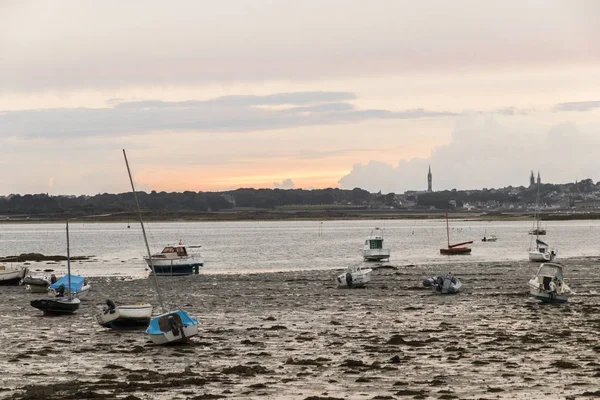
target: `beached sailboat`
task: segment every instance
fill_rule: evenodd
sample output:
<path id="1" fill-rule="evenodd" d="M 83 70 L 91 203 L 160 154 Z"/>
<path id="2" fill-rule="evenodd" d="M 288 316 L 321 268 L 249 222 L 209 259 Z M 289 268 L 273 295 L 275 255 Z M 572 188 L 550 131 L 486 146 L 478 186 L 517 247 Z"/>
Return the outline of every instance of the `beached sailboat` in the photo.
<path id="1" fill-rule="evenodd" d="M 365 240 L 365 243 L 362 251 L 364 260 L 369 261 L 380 261 L 385 259 L 389 259 L 390 255 L 390 248 L 384 248 L 383 241 L 384 243 L 383 232 L 377 227 L 372 230 L 369 238 Z"/>
<path id="2" fill-rule="evenodd" d="M 569 286 L 564 282 L 563 271 L 563 265 L 549 262 L 551 263 L 544 263 L 539 267 L 535 277 L 532 278 L 528 283 L 530 295 L 543 302 L 554 303 L 563 303 L 567 302 L 570 295 L 572 294 Z"/>
<path id="3" fill-rule="evenodd" d="M 554 260 L 557 255 L 557 249 L 551 249 L 549 245 L 543 241 L 539 239 L 539 235 L 546 234 L 546 231 L 541 229 L 539 224 L 540 220 L 539 215 L 539 192 L 540 188 L 538 183 L 536 203 L 536 209 L 534 215 L 534 228 L 530 231 L 530 235 L 534 231 L 535 241 L 531 238 L 530 247 L 528 253 L 529 261 L 540 262 L 550 261 Z"/>
<path id="4" fill-rule="evenodd" d="M 98 323 L 104 327 L 116 330 L 123 330 L 144 329 L 148 327 L 151 321 L 153 306 L 150 304 L 143 303 L 132 305 L 122 305 L 118 306 L 111 300 L 107 300 L 102 312 L 95 316 Z"/>
<path id="5" fill-rule="evenodd" d="M 440 253 L 446 255 L 463 255 L 471 253 L 471 248 L 464 246 L 464 245 L 473 243 L 473 241 L 469 241 L 455 244 L 451 245 L 449 239 L 449 233 L 448 214 L 446 214 L 447 238 L 447 242 L 448 248 L 440 248 Z"/>
<path id="6" fill-rule="evenodd" d="M 357 288 L 364 287 L 371 280 L 370 275 L 373 269 L 364 267 L 360 265 L 354 266 L 348 266 L 345 272 L 337 276 L 336 281 L 339 288 Z"/>
<path id="7" fill-rule="evenodd" d="M 197 319 L 193 318 L 186 312 L 181 310 L 167 312 L 152 318 L 146 332 L 154 344 L 165 344 L 184 341 L 188 340 L 189 338 L 198 334 L 198 323 Z M 151 274 L 155 283 L 157 294 L 162 312 L 165 310 L 160 292 L 160 289 L 147 238 L 137 195 L 128 162 L 125 150 L 123 148 L 123 153 L 131 185 L 139 217 L 141 227 L 147 252 L 150 262 Z"/>
<path id="8" fill-rule="evenodd" d="M 80 300 L 72 294 L 75 291 L 71 281 L 70 264 L 70 257 L 69 234 L 68 221 L 66 221 L 67 251 L 67 287 L 63 283 L 57 290 L 55 298 L 47 298 L 30 301 L 30 305 L 44 312 L 44 314 L 71 314 L 77 311 L 80 305 Z M 66 292 L 68 287 L 68 295 Z"/>

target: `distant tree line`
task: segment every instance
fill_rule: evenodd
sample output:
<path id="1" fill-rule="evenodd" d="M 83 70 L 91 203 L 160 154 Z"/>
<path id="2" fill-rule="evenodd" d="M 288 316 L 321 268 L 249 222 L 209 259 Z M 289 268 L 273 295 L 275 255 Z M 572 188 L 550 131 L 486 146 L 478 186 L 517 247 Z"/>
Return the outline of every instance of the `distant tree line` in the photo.
<path id="1" fill-rule="evenodd" d="M 298 205 L 325 205 L 340 204 L 363 205 L 371 204 L 372 196 L 369 192 L 358 188 L 347 190 L 331 188 L 314 190 L 294 189 L 289 190 L 277 189 L 240 189 L 224 192 L 195 192 L 191 191 L 179 192 L 138 192 L 138 198 L 142 209 L 146 211 L 163 212 L 200 212 L 226 210 L 236 207 L 271 209 L 281 206 Z M 105 193 L 92 196 L 51 196 L 44 194 L 12 195 L 0 198 L 0 214 L 29 214 L 33 215 L 48 214 L 92 215 L 96 214 L 132 212 L 136 211 L 135 201 L 132 193 L 109 194 Z"/>

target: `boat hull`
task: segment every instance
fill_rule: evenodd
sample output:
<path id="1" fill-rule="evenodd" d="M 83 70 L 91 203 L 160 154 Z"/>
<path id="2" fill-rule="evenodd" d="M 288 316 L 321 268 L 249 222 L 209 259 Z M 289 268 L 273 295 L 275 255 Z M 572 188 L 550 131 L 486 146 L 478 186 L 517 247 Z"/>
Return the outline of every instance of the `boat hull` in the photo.
<path id="1" fill-rule="evenodd" d="M 147 328 L 150 322 L 153 308 L 151 304 L 142 304 L 138 305 L 129 305 L 119 306 L 114 309 L 110 310 L 107 309 L 105 312 L 96 315 L 96 320 L 101 326 L 116 330 L 131 330 Z"/>
<path id="2" fill-rule="evenodd" d="M 166 265 L 160 266 L 154 265 L 154 269 L 157 276 L 177 276 L 194 275 L 199 273 L 199 268 L 203 265 L 193 265 Z"/>
<path id="3" fill-rule="evenodd" d="M 190 316 L 184 311 L 179 310 L 160 315 L 152 319 L 146 331 L 154 344 L 161 345 L 186 341 L 190 338 L 198 334 L 198 321 Z"/>
<path id="4" fill-rule="evenodd" d="M 543 302 L 548 303 L 567 303 L 570 293 L 566 292 L 560 293 L 548 291 L 541 288 L 537 281 L 533 279 L 529 281 L 529 291 L 531 296 Z"/>
<path id="5" fill-rule="evenodd" d="M 27 267 L 19 268 L 7 268 L 4 266 L 0 266 L 0 285 L 15 285 L 19 283 L 26 275 L 28 271 Z"/>
<path id="6" fill-rule="evenodd" d="M 78 309 L 80 304 L 80 300 L 76 298 L 68 299 L 70 298 L 61 297 L 63 298 L 51 299 L 46 299 L 32 300 L 30 303 L 31 306 L 38 309 L 42 311 L 46 314 L 70 314 L 75 313 Z"/>
<path id="7" fill-rule="evenodd" d="M 199 274 L 199 270 L 204 264 L 202 258 L 192 256 L 177 258 L 169 258 L 157 256 L 153 256 L 151 260 L 157 276 L 175 276 Z M 151 271 L 150 261 L 148 257 L 144 257 L 145 261 Z"/>
<path id="8" fill-rule="evenodd" d="M 376 251 L 370 250 L 364 250 L 363 253 L 363 257 L 365 261 L 380 261 L 385 260 L 390 258 L 390 250 L 388 249 L 385 249 Z"/>
<path id="9" fill-rule="evenodd" d="M 543 253 L 538 251 L 529 251 L 529 259 L 530 261 L 539 262 L 544 262 L 551 261 L 555 258 L 555 254 L 550 253 L 546 252 Z"/>
<path id="10" fill-rule="evenodd" d="M 48 290 L 48 285 L 40 285 L 32 284 L 28 284 L 26 285 L 25 286 L 25 290 L 30 293 L 46 293 Z"/>
<path id="11" fill-rule="evenodd" d="M 85 286 L 82 286 L 81 290 L 77 292 L 73 292 L 72 295 L 78 298 L 82 298 L 86 297 L 92 287 L 89 285 L 83 285 Z M 49 294 L 51 297 L 55 297 L 58 293 L 53 289 L 51 288 L 47 290 Z M 65 289 L 65 296 L 69 296 L 69 291 Z"/>
<path id="12" fill-rule="evenodd" d="M 455 247 L 453 248 L 442 248 L 440 249 L 440 253 L 444 255 L 467 255 L 471 253 L 471 248 L 463 247 Z"/>

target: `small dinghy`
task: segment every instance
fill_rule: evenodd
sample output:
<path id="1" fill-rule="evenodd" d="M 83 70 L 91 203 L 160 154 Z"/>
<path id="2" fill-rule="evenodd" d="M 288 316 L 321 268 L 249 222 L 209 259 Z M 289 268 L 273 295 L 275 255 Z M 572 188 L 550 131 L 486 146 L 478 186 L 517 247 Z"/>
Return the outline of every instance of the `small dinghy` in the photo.
<path id="1" fill-rule="evenodd" d="M 355 266 L 348 266 L 347 270 L 343 273 L 337 276 L 336 280 L 339 288 L 358 288 L 363 287 L 370 281 L 371 268 L 366 268 L 359 265 Z"/>
<path id="2" fill-rule="evenodd" d="M 112 300 L 107 300 L 102 313 L 95 315 L 96 319 L 99 324 L 104 327 L 116 330 L 126 330 L 143 329 L 149 326 L 152 314 L 153 306 L 149 304 L 142 303 L 134 305 L 124 305 L 116 306 Z"/>
<path id="3" fill-rule="evenodd" d="M 46 276 L 34 276 L 30 275 L 25 277 L 21 282 L 22 285 L 25 285 L 25 291 L 32 293 L 46 293 L 50 285 L 58 282 L 56 277 L 53 273 L 50 277 Z"/>
<path id="4" fill-rule="evenodd" d="M 530 295 L 543 302 L 554 303 L 565 303 L 568 301 L 568 297 L 572 294 L 569 286 L 564 282 L 563 271 L 563 265 L 556 263 L 543 263 L 538 269 L 536 276 L 529 280 L 528 284 L 530 292 Z"/>
<path id="5" fill-rule="evenodd" d="M 454 294 L 458 292 L 462 285 L 461 281 L 450 273 L 449 273 L 444 276 L 436 276 L 424 280 L 422 284 L 426 287 L 430 287 L 436 292 L 443 294 Z"/>
<path id="6" fill-rule="evenodd" d="M 189 338 L 198 334 L 198 321 L 190 316 L 187 312 L 181 310 L 177 310 L 154 317 L 151 321 L 146 331 L 153 343 L 159 345 L 187 341 Z"/>
<path id="7" fill-rule="evenodd" d="M 51 296 L 55 296 L 58 288 L 62 285 L 65 287 L 65 295 L 72 295 L 76 297 L 81 298 L 85 296 L 89 291 L 91 287 L 88 282 L 87 279 L 81 276 L 73 275 L 68 273 L 57 281 L 48 287 L 48 291 Z"/>
<path id="8" fill-rule="evenodd" d="M 80 300 L 77 298 L 70 292 L 66 296 L 66 285 L 62 284 L 56 288 L 56 294 L 54 298 L 48 298 L 36 300 L 32 300 L 30 303 L 31 306 L 40 310 L 47 314 L 53 315 L 60 314 L 72 314 L 76 312 L 80 305 Z M 69 288 L 73 288 L 71 279 L 70 268 L 70 258 L 69 235 L 68 220 L 66 223 L 67 249 L 67 280 L 66 282 Z"/>

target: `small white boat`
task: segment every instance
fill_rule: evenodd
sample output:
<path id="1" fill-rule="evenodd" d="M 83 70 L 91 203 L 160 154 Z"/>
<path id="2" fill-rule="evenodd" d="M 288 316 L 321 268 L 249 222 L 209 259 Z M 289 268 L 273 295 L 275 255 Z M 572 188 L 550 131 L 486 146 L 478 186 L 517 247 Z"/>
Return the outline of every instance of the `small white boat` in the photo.
<path id="1" fill-rule="evenodd" d="M 385 259 L 389 259 L 390 255 L 390 248 L 384 248 L 383 243 L 384 241 L 382 232 L 378 227 L 372 230 L 371 235 L 365 242 L 362 252 L 365 261 L 380 261 Z"/>
<path id="2" fill-rule="evenodd" d="M 48 291 L 49 286 L 57 281 L 56 276 L 53 274 L 50 276 L 45 275 L 41 276 L 35 276 L 29 275 L 23 278 L 21 282 L 22 285 L 25 285 L 25 291 L 32 293 L 44 293 Z"/>
<path id="3" fill-rule="evenodd" d="M 86 278 L 79 276 L 71 274 L 69 282 L 69 274 L 67 274 L 54 283 L 48 287 L 48 292 L 50 296 L 55 297 L 60 287 L 64 285 L 64 292 L 66 296 L 71 296 L 80 298 L 85 297 L 88 293 L 91 287 Z"/>
<path id="4" fill-rule="evenodd" d="M 572 294 L 569 286 L 564 282 L 563 273 L 563 265 L 556 263 L 543 263 L 538 269 L 536 276 L 531 279 L 528 283 L 530 295 L 543 302 L 556 303 L 564 303 L 568 301 L 568 297 Z"/>
<path id="5" fill-rule="evenodd" d="M 338 287 L 355 288 L 364 287 L 371 280 L 370 276 L 372 269 L 358 265 L 356 266 L 348 266 L 345 272 L 337 276 L 336 280 Z"/>
<path id="6" fill-rule="evenodd" d="M 536 237 L 535 243 L 535 247 L 531 247 L 529 251 L 529 260 L 536 262 L 546 262 L 551 261 L 555 259 L 557 255 L 557 250 L 551 248 L 544 242 Z"/>
<path id="7" fill-rule="evenodd" d="M 26 276 L 28 272 L 28 268 L 24 266 L 14 266 L 0 265 L 0 285 L 10 285 L 17 284 Z"/>
<path id="8" fill-rule="evenodd" d="M 167 246 L 159 253 L 151 255 L 151 259 L 147 256 L 143 256 L 150 270 L 151 262 L 157 276 L 174 276 L 198 274 L 200 268 L 204 265 L 204 261 L 199 253 L 195 253 L 191 254 L 187 249 L 198 249 L 202 246 L 183 245 L 180 241 L 178 245 Z"/>
<path id="9" fill-rule="evenodd" d="M 449 273 L 444 276 L 439 275 L 424 280 L 422 284 L 426 287 L 431 287 L 435 292 L 443 294 L 453 294 L 457 293 L 462 286 L 461 280 Z"/>
<path id="10" fill-rule="evenodd" d="M 153 343 L 159 345 L 170 343 L 186 341 L 191 337 L 198 334 L 198 321 L 190 316 L 187 312 L 181 310 L 177 310 L 160 315 L 152 319 L 146 331 Z"/>
<path id="11" fill-rule="evenodd" d="M 103 308 L 103 312 L 95 316 L 97 321 L 101 326 L 116 330 L 127 330 L 147 328 L 151 321 L 153 306 L 149 304 L 142 303 L 133 305 L 124 305 L 116 306 L 114 302 L 107 299 L 106 304 Z"/>
<path id="12" fill-rule="evenodd" d="M 497 241 L 497 237 L 494 235 L 487 235 L 482 238 L 482 242 L 493 242 Z"/>

